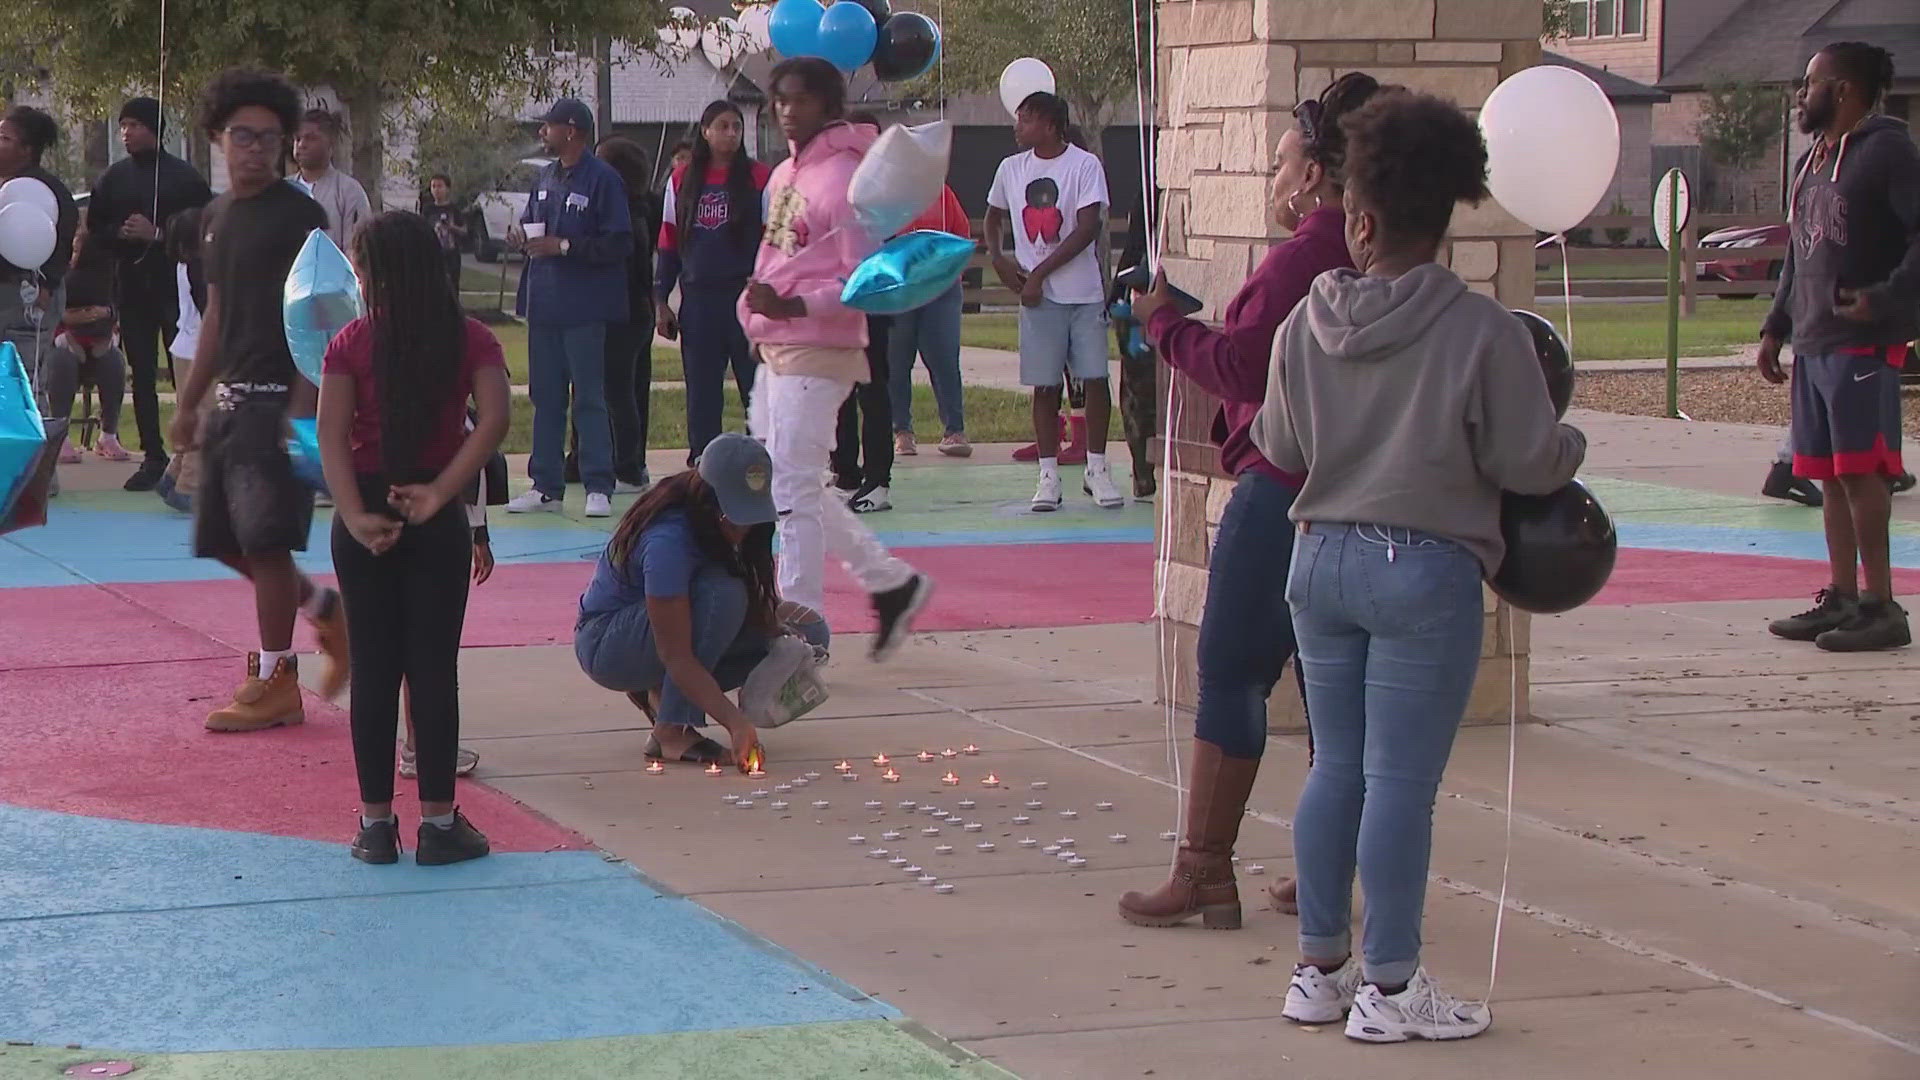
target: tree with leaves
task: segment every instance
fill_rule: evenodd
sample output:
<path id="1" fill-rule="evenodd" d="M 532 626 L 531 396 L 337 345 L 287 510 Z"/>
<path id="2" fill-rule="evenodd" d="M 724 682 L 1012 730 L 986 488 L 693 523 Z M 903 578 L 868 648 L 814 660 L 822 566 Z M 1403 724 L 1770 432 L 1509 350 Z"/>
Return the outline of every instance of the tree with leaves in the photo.
<path id="1" fill-rule="evenodd" d="M 1760 84 L 1719 80 L 1707 88 L 1695 132 L 1705 153 L 1718 165 L 1735 172 L 1744 172 L 1759 164 L 1784 131 L 1784 100 L 1779 88 Z"/>
<path id="2" fill-rule="evenodd" d="M 668 18 L 666 0 L 487 0 L 483 3 L 455 3 L 444 0 L 197 0 L 165 6 L 164 98 L 171 104 L 191 102 L 214 73 L 238 63 L 278 70 L 306 88 L 331 88 L 349 116 L 352 171 L 378 203 L 385 172 L 383 129 L 391 111 L 408 106 L 421 115 L 452 113 L 479 118 L 530 93 L 538 99 L 556 94 L 565 58 L 555 59 L 551 43 L 618 39 L 641 49 L 653 49 Z M 107 115 L 130 93 L 153 93 L 162 67 L 162 0 L 6 0 L 7 14 L 0 22 L 0 57 L 28 57 L 55 97 L 74 110 Z"/>

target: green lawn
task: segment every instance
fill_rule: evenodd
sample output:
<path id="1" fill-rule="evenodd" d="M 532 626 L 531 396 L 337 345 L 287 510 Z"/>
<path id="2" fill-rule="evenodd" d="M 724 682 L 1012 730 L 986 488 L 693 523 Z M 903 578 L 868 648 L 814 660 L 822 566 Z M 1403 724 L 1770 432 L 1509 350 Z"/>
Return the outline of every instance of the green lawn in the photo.
<path id="1" fill-rule="evenodd" d="M 977 442 L 1031 442 L 1030 398 L 1024 393 L 966 386 L 964 398 L 969 438 Z M 650 399 L 649 447 L 654 450 L 686 447 L 685 391 L 675 387 L 653 389 Z M 512 400 L 512 424 L 502 449 L 508 453 L 524 453 L 530 451 L 533 410 L 530 399 L 516 395 Z M 922 442 L 936 443 L 943 433 L 930 386 L 914 387 L 915 432 Z M 745 430 L 744 413 L 731 390 L 724 413 L 727 430 Z M 175 405 L 170 401 L 161 402 L 162 429 L 171 424 Z"/>
<path id="2" fill-rule="evenodd" d="M 1574 350 L 1577 361 L 1661 358 L 1666 353 L 1666 304 L 1662 302 L 1574 304 Z M 1771 303 L 1766 299 L 1700 299 L 1695 316 L 1682 318 L 1679 329 L 1680 354 L 1687 357 L 1731 353 L 1757 340 L 1759 328 Z M 1566 333 L 1566 305 L 1541 303 L 1537 309 Z"/>
<path id="3" fill-rule="evenodd" d="M 1572 279 L 1576 281 L 1627 280 L 1648 280 L 1665 277 L 1665 264 L 1653 265 L 1582 262 L 1576 253 L 1572 268 Z M 1557 284 L 1563 280 L 1557 260 L 1550 265 L 1537 269 L 1536 278 L 1540 284 Z"/>

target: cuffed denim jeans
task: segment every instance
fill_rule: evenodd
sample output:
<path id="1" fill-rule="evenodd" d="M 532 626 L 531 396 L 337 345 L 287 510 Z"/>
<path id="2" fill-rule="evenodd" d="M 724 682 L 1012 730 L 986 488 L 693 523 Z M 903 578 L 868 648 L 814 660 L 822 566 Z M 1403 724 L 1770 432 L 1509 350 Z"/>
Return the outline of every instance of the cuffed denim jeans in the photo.
<path id="1" fill-rule="evenodd" d="M 1198 688 L 1195 736 L 1216 746 L 1228 757 L 1260 759 L 1267 740 L 1267 701 L 1295 647 L 1293 623 L 1286 596 L 1289 560 L 1295 529 L 1288 516 L 1298 490 L 1256 469 L 1242 472 L 1221 518 L 1210 562 L 1207 595 L 1198 638 Z"/>
<path id="2" fill-rule="evenodd" d="M 1482 637 L 1482 569 L 1476 557 L 1452 540 L 1415 530 L 1368 525 L 1313 523 L 1296 537 L 1287 592 L 1302 662 L 1315 757 L 1298 805 L 1294 828 L 1302 956 L 1329 961 L 1349 954 L 1352 886 L 1356 865 L 1367 901 L 1362 941 L 1363 974 L 1370 982 L 1392 986 L 1407 982 L 1419 966 L 1434 800 L 1477 673 Z"/>
<path id="3" fill-rule="evenodd" d="M 703 727 L 707 716 L 670 681 L 657 647 L 645 602 L 614 611 L 580 617 L 575 630 L 576 658 L 584 672 L 599 686 L 627 694 L 659 689 L 661 700 L 657 724 Z M 745 583 L 718 566 L 708 565 L 695 572 L 689 594 L 693 650 L 701 665 L 711 672 L 723 691 L 737 689 L 768 652 L 769 634 L 752 626 L 747 618 L 748 598 Z"/>

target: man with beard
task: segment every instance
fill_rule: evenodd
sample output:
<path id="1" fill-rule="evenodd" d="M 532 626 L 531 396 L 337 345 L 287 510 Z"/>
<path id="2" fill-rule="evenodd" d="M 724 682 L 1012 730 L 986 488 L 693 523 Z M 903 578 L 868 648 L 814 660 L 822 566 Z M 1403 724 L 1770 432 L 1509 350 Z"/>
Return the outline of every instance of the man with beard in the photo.
<path id="1" fill-rule="evenodd" d="M 1763 329 L 1757 368 L 1770 383 L 1787 381 L 1779 355 L 1788 342 L 1793 345 L 1791 430 L 1795 476 L 1823 481 L 1825 528 L 1832 579 L 1812 610 L 1770 624 L 1772 634 L 1839 653 L 1906 647 L 1911 641 L 1906 612 L 1893 600 L 1889 551 L 1890 479 L 1902 476 L 1899 373 L 1920 325 L 1920 155 L 1905 124 L 1876 112 L 1894 76 L 1890 53 L 1867 43 L 1845 42 L 1828 46 L 1813 57 L 1797 90 L 1798 124 L 1814 143 L 1796 166 L 1789 202 L 1790 248 L 1774 303 Z"/>

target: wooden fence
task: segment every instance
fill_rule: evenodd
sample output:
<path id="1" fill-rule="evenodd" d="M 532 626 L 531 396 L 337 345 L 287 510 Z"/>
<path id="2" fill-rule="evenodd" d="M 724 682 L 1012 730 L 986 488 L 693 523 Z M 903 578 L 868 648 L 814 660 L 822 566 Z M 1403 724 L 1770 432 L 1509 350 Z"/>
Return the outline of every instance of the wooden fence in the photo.
<path id="1" fill-rule="evenodd" d="M 1752 297 L 1773 294 L 1777 285 L 1778 267 L 1785 262 L 1788 248 L 1783 245 L 1731 249 L 1699 247 L 1699 238 L 1721 229 L 1750 228 L 1781 224 L 1777 217 L 1749 215 L 1696 215 L 1681 235 L 1682 313 L 1693 315 L 1700 297 Z M 1575 279 L 1574 292 L 1578 296 L 1665 299 L 1669 252 L 1656 245 L 1641 247 L 1571 247 L 1565 252 L 1573 267 L 1597 265 L 1645 270 L 1629 279 Z M 1766 278 L 1737 281 L 1702 278 L 1703 265 L 1722 257 L 1743 261 L 1765 261 L 1771 270 Z M 1609 230 L 1648 230 L 1650 222 L 1645 215 L 1603 215 L 1589 218 L 1579 227 L 1598 236 Z M 1537 266 L 1545 279 L 1539 288 L 1549 293 L 1557 290 L 1562 258 L 1562 249 L 1557 244 L 1537 250 Z"/>
<path id="2" fill-rule="evenodd" d="M 976 313 L 987 307 L 1019 308 L 1018 295 L 1002 286 L 991 267 L 984 239 L 986 232 L 983 219 L 975 219 L 971 223 L 972 235 L 983 239 L 977 242 L 976 252 L 962 276 L 965 313 Z M 1108 235 L 1112 257 L 1117 258 L 1124 245 L 1130 219 L 1124 216 L 1108 219 Z M 1005 241 L 1005 250 L 1012 251 L 1012 240 L 1010 236 Z M 1109 267 L 1107 277 L 1113 272 L 1124 267 Z"/>

